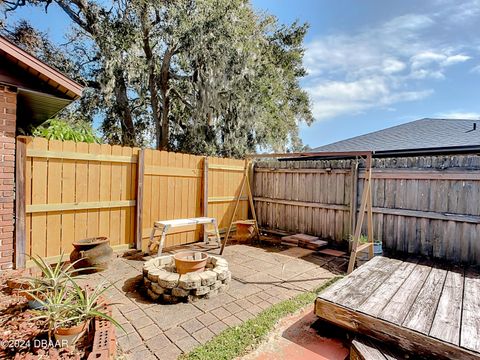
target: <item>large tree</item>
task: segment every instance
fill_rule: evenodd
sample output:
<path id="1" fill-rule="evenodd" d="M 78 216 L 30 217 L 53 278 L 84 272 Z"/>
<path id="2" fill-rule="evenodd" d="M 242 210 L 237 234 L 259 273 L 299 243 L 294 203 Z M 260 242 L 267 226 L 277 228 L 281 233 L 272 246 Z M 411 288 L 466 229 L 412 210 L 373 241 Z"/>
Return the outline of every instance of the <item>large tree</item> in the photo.
<path id="1" fill-rule="evenodd" d="M 303 40 L 307 27 L 296 23 L 290 26 L 279 25 L 274 17 L 255 12 L 247 0 L 142 0 L 114 1 L 113 6 L 107 9 L 96 0 L 31 0 L 30 4 L 41 5 L 55 3 L 63 9 L 75 25 L 68 44 L 85 81 L 95 91 L 87 91 L 81 112 L 103 117 L 103 131 L 108 141 L 131 145 L 154 141 L 157 148 L 208 154 L 238 156 L 262 148 L 286 151 L 299 148 L 298 127 L 301 120 L 309 124 L 313 121 L 307 94 L 299 87 L 299 79 L 306 74 L 302 66 Z M 10 9 L 23 2 L 11 0 Z"/>

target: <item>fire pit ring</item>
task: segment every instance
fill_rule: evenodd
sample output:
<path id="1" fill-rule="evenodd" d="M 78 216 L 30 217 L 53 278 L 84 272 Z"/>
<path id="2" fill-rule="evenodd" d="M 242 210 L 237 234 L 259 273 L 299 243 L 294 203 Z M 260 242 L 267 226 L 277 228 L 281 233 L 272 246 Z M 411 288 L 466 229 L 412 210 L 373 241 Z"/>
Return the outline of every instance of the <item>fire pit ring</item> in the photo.
<path id="1" fill-rule="evenodd" d="M 143 267 L 143 283 L 146 289 L 147 294 L 152 300 L 169 303 L 174 303 L 184 301 L 193 301 L 203 298 L 209 298 L 227 290 L 231 280 L 231 273 L 228 267 L 228 262 L 223 258 L 216 256 L 209 255 L 206 261 L 205 270 L 200 272 L 191 272 L 184 274 L 179 274 L 176 269 L 174 255 L 165 255 L 146 261 Z"/>

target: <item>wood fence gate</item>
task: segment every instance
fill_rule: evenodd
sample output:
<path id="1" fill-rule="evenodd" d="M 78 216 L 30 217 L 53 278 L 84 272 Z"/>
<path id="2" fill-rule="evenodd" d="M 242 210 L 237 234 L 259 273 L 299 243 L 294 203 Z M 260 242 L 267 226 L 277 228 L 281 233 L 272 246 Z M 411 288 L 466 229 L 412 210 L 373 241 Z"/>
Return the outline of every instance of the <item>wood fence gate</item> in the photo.
<path id="1" fill-rule="evenodd" d="M 15 260 L 16 268 L 32 265 L 29 256 L 41 256 L 52 262 L 58 261 L 62 253 L 67 256 L 73 248 L 72 242 L 88 237 L 107 236 L 114 250 L 123 250 L 145 244 L 154 220 L 170 219 L 206 215 L 217 218 L 221 227 L 225 228 L 230 218 L 237 190 L 241 182 L 244 162 L 240 160 L 204 157 L 146 149 L 65 141 L 47 140 L 43 138 L 17 137 Z M 186 228 L 167 236 L 166 246 L 179 245 L 199 241 L 203 235 L 197 228 Z M 238 218 L 247 218 L 247 201 L 242 199 Z"/>

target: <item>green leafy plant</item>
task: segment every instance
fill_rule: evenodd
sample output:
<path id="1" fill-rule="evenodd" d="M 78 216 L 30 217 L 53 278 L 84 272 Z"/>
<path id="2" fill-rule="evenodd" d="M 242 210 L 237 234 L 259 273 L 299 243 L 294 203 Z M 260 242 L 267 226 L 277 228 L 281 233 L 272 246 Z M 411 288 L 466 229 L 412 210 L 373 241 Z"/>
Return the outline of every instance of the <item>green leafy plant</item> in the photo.
<path id="1" fill-rule="evenodd" d="M 367 236 L 363 234 L 361 234 L 359 239 L 359 243 L 361 244 L 368 243 L 369 241 Z M 352 235 L 350 235 L 349 241 L 352 242 L 354 241 L 354 236 Z"/>
<path id="2" fill-rule="evenodd" d="M 26 290 L 34 300 L 40 304 L 39 308 L 34 312 L 38 315 L 33 319 L 41 319 L 45 320 L 48 326 L 49 339 L 56 329 L 63 328 L 68 328 L 83 324 L 94 318 L 101 318 L 109 321 L 124 331 L 123 327 L 109 314 L 107 306 L 113 304 L 107 304 L 103 299 L 103 295 L 112 285 L 107 286 L 102 282 L 92 289 L 88 288 L 84 289 L 79 285 L 78 280 L 81 276 L 77 275 L 90 268 L 74 269 L 75 262 L 68 264 L 63 264 L 63 253 L 57 264 L 53 266 L 49 265 L 44 259 L 40 257 L 32 258 L 42 275 L 38 277 L 30 278 L 32 286 L 29 290 Z"/>
<path id="3" fill-rule="evenodd" d="M 67 264 L 64 261 L 64 254 L 62 253 L 56 265 L 53 267 L 42 258 L 38 256 L 36 257 L 31 257 L 31 259 L 35 264 L 41 274 L 37 277 L 32 277 L 28 278 L 31 284 L 31 293 L 39 292 L 46 293 L 64 287 L 68 281 L 72 281 L 79 277 L 78 270 L 73 267 L 80 260 Z"/>
<path id="4" fill-rule="evenodd" d="M 36 128 L 32 129 L 32 136 L 43 137 L 52 140 L 58 140 L 67 141 L 69 140 L 77 142 L 96 143 L 100 143 L 100 139 L 96 135 L 90 124 L 82 122 L 72 124 L 62 120 L 53 118 L 46 121 Z"/>

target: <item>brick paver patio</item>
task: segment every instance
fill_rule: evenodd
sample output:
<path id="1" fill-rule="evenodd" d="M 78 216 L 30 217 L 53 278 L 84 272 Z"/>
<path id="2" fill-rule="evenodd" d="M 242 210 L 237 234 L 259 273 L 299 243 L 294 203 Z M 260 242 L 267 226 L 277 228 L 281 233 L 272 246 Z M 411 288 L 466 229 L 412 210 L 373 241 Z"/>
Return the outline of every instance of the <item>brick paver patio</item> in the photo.
<path id="1" fill-rule="evenodd" d="M 210 299 L 203 299 L 195 302 L 170 305 L 154 303 L 145 297 L 141 291 L 143 259 L 116 258 L 108 271 L 90 276 L 88 281 L 97 282 L 102 279 L 106 279 L 115 285 L 107 291 L 111 301 L 117 303 L 114 307 L 114 316 L 125 329 L 126 334 L 118 330 L 118 343 L 126 359 L 139 359 L 143 360 L 158 359 L 164 360 L 175 359 L 182 353 L 187 352 L 204 343 L 227 328 L 239 325 L 256 315 L 273 304 L 292 297 L 302 292 L 316 288 L 335 275 L 323 267 L 329 259 L 308 255 L 298 259 L 304 249 L 289 249 L 281 252 L 278 248 L 232 245 L 225 249 L 224 256 L 232 273 L 232 281 L 229 289 L 224 293 Z M 219 254 L 216 249 L 213 254 Z"/>

